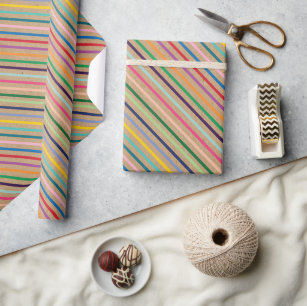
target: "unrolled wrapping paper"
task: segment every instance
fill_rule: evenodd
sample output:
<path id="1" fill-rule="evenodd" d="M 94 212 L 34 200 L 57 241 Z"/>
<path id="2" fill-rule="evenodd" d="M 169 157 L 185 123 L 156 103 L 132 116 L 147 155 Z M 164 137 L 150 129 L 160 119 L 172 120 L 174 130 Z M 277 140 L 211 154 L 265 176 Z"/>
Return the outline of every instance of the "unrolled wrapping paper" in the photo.
<path id="1" fill-rule="evenodd" d="M 225 84 L 226 48 L 224 43 L 153 41 L 128 40 L 127 45 L 127 56 L 124 131 L 123 166 L 124 170 L 129 171 L 214 174 L 222 174 L 223 146 L 224 100 Z M 155 61 L 159 61 L 159 65 L 155 65 Z"/>
<path id="2" fill-rule="evenodd" d="M 103 114 L 89 98 L 88 81 L 94 60 L 103 61 L 105 44 L 103 40 L 82 15 L 78 14 L 78 1 L 73 0 L 33 1 L 15 0 L 0 4 L 0 169 L 0 210 L 4 207 L 40 176 L 39 217 L 50 219 L 62 219 L 65 215 L 68 169 L 70 146 L 77 144 L 101 123 Z M 95 98 L 100 96 L 94 93 Z"/>

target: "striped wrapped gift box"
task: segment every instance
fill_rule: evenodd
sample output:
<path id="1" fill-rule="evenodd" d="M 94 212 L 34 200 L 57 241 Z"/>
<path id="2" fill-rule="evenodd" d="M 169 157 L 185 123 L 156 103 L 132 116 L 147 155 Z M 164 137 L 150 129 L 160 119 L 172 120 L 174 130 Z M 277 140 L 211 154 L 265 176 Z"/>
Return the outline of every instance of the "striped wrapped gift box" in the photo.
<path id="1" fill-rule="evenodd" d="M 224 94 L 225 90 L 226 48 L 225 43 L 181 42 L 137 40 L 128 40 L 127 45 L 127 56 L 124 131 L 123 158 L 123 167 L 125 171 L 212 174 L 222 174 L 223 150 Z"/>

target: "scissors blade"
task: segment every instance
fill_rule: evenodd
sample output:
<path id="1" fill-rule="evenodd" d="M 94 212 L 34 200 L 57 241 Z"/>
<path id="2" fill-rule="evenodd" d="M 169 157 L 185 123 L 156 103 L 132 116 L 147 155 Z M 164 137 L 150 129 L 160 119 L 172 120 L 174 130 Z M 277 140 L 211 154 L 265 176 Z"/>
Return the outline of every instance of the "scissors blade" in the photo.
<path id="1" fill-rule="evenodd" d="M 198 16 L 200 15 L 195 15 L 203 21 L 212 25 L 227 33 L 229 29 L 231 24 L 224 18 L 214 13 L 204 9 L 200 8 L 197 9 L 204 15 Z"/>

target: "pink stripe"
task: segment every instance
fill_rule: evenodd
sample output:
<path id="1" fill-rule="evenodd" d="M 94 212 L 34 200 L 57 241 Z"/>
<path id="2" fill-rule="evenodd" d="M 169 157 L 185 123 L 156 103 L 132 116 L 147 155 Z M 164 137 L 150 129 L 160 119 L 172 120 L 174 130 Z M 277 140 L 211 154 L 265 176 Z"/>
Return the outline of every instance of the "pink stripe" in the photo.
<path id="1" fill-rule="evenodd" d="M 57 21 L 58 24 L 67 35 L 72 39 L 75 44 L 76 44 L 76 40 L 75 39 L 69 32 L 62 24 L 58 19 L 54 13 L 52 8 L 51 10 L 51 13 L 56 21 Z"/>
<path id="2" fill-rule="evenodd" d="M 89 32 L 96 33 L 97 35 L 97 31 L 93 29 L 78 29 L 78 32 Z"/>
<path id="3" fill-rule="evenodd" d="M 38 82 L 24 81 L 8 80 L 0 79 L 0 82 L 7 83 L 25 84 L 35 85 L 39 85 L 41 86 L 46 84 L 43 82 Z"/>
<path id="4" fill-rule="evenodd" d="M 126 156 L 124 153 L 123 157 L 124 159 L 132 168 L 133 169 L 138 172 L 140 171 L 133 165 L 133 164 Z"/>
<path id="5" fill-rule="evenodd" d="M 136 81 L 134 81 L 132 77 L 130 77 L 128 73 L 127 75 L 127 79 L 134 84 L 147 99 L 156 106 L 160 113 L 164 115 L 167 119 L 178 131 L 180 130 L 183 136 L 189 140 L 193 147 L 200 155 L 204 157 L 208 160 L 208 157 L 204 150 L 197 145 L 190 136 L 187 135 L 184 130 L 180 128 L 172 118 L 160 107 L 159 108 L 159 103 L 156 103 L 154 99 L 151 98 L 149 94 L 147 94 L 145 90 L 143 90 L 141 86 L 138 85 Z M 220 171 L 220 168 L 214 163 L 211 164 L 216 171 Z"/>
<path id="6" fill-rule="evenodd" d="M 62 205 L 64 207 L 66 206 L 64 202 L 61 199 L 51 187 L 46 180 L 43 173 L 42 172 L 40 177 L 46 186 L 49 191 L 55 196 Z"/>
<path id="7" fill-rule="evenodd" d="M 190 131 L 203 145 L 222 165 L 222 161 L 221 158 L 217 156 L 215 152 L 205 143 L 189 125 L 176 113 L 160 95 L 148 84 L 145 80 L 132 66 L 128 66 L 139 78 L 151 91 L 155 94 L 170 111 L 187 127 Z M 214 163 L 208 157 L 208 161 L 211 165 L 211 163 Z"/>
<path id="8" fill-rule="evenodd" d="M 203 58 L 209 62 L 210 62 L 210 60 L 196 45 L 192 42 L 190 43 L 195 50 L 202 56 L 203 56 Z M 225 76 L 225 74 L 221 71 L 218 69 L 216 69 L 217 73 L 224 78 Z"/>
<path id="9" fill-rule="evenodd" d="M 23 145 L 38 146 L 40 147 L 41 145 L 41 143 L 26 142 L 10 141 L 0 140 L 0 143 L 11 144 Z"/>
<path id="10" fill-rule="evenodd" d="M 46 86 L 47 91 L 53 101 L 62 111 L 65 115 L 70 121 L 71 122 L 72 120 L 70 116 L 69 115 L 65 110 L 56 100 L 52 95 L 50 91 L 49 90 L 48 86 Z"/>
<path id="11" fill-rule="evenodd" d="M 17 197 L 0 197 L 1 200 L 12 200 L 16 198 Z"/>
<path id="12" fill-rule="evenodd" d="M 76 85 L 73 87 L 78 88 L 87 88 L 87 86 L 81 85 Z"/>
<path id="13" fill-rule="evenodd" d="M 6 90 L 12 90 L 21 91 L 40 92 L 45 92 L 45 90 L 41 89 L 23 88 L 25 87 L 21 88 L 17 87 L 0 87 L 0 91 L 1 89 Z"/>
<path id="14" fill-rule="evenodd" d="M 41 27 L 29 26 L 21 25 L 23 26 L 16 25 L 4 24 L 0 24 L 0 27 L 14 28 L 25 29 L 29 29 L 43 31 L 41 30 L 48 31 L 49 31 L 49 27 Z"/>
<path id="15" fill-rule="evenodd" d="M 57 115 L 56 117 L 61 123 L 62 124 L 66 127 L 67 130 L 70 130 L 71 129 L 71 125 L 69 124 L 68 123 L 55 108 L 46 95 L 46 98 L 47 106 L 50 107 L 50 108 L 53 112 L 54 113 Z"/>

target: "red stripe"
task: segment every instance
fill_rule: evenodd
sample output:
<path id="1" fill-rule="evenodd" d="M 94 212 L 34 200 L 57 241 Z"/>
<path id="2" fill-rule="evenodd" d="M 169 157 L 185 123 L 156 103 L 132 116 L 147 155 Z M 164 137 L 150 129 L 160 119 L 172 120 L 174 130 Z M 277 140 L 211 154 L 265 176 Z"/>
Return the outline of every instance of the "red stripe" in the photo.
<path id="1" fill-rule="evenodd" d="M 53 33 L 52 29 L 50 27 L 50 32 L 52 35 L 54 39 L 61 48 L 67 55 L 71 60 L 75 65 L 75 61 L 74 59 L 71 55 L 65 48 L 58 40 Z"/>
<path id="2" fill-rule="evenodd" d="M 101 46 L 105 47 L 106 45 L 105 44 L 91 43 L 77 43 L 77 46 Z"/>
<path id="3" fill-rule="evenodd" d="M 20 42 L 33 43 L 44 44 L 48 44 L 48 41 L 41 41 L 31 40 L 15 39 L 4 38 L 0 38 L 0 41 L 5 41 Z"/>
<path id="4" fill-rule="evenodd" d="M 214 86 L 200 71 L 196 68 L 193 68 L 193 69 L 214 91 L 223 99 L 224 99 L 224 97 Z M 189 60 L 175 45 L 170 41 L 167 42 L 182 56 L 185 60 L 189 61 Z"/>
<path id="5" fill-rule="evenodd" d="M 17 197 L 0 197 L 0 200 L 10 201 L 16 198 Z"/>
<path id="6" fill-rule="evenodd" d="M 28 159 L 32 160 L 36 160 L 40 161 L 42 159 L 40 158 L 27 156 L 15 155 L 0 154 L 0 157 L 16 158 Z"/>
<path id="7" fill-rule="evenodd" d="M 39 193 L 40 197 L 45 205 L 52 214 L 58 221 L 59 219 L 59 218 L 56 214 L 50 207 L 46 202 L 43 197 L 40 191 Z"/>

